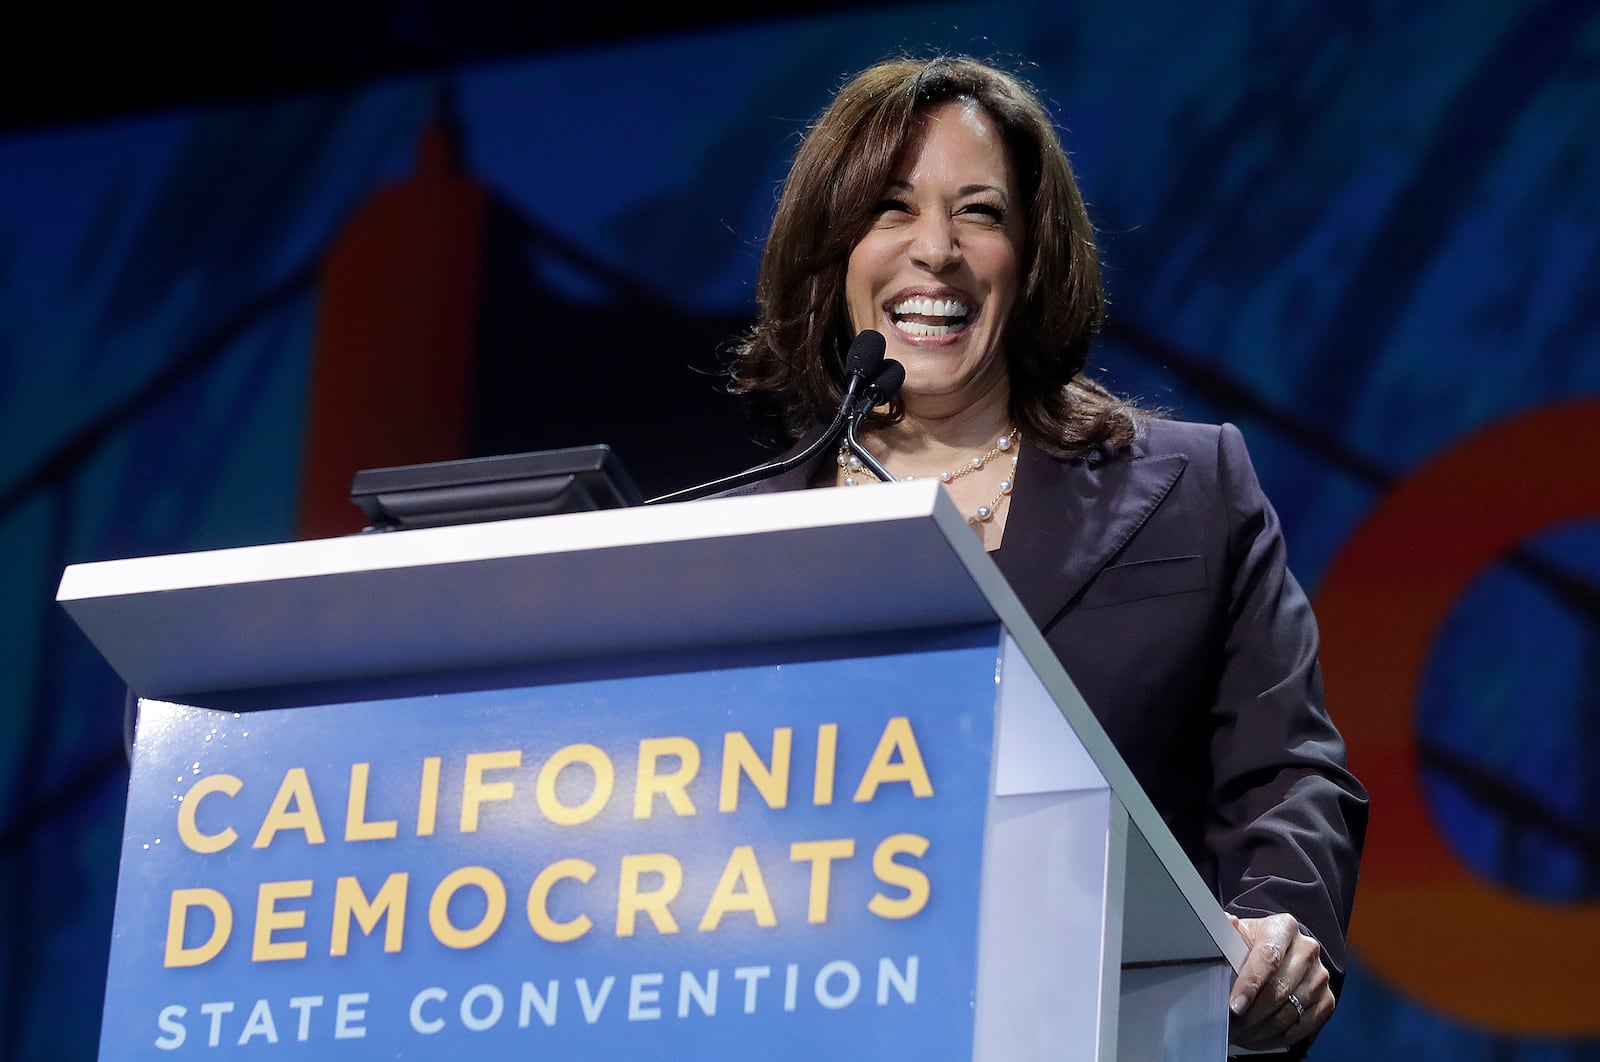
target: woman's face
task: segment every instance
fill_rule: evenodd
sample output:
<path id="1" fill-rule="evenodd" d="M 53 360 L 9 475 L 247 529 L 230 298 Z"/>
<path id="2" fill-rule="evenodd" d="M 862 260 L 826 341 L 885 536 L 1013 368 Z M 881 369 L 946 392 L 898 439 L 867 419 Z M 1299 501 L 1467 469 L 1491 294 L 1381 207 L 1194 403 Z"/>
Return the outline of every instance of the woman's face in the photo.
<path id="1" fill-rule="evenodd" d="M 894 170 L 875 212 L 871 228 L 850 253 L 845 282 L 846 301 L 853 330 L 876 329 L 887 338 L 886 356 L 901 361 L 907 373 L 902 393 L 909 413 L 920 416 L 949 416 L 1007 387 L 1003 331 L 1018 295 L 1020 262 L 1025 238 L 1025 208 L 1000 134 L 977 103 L 951 100 L 926 112 L 920 132 Z"/>

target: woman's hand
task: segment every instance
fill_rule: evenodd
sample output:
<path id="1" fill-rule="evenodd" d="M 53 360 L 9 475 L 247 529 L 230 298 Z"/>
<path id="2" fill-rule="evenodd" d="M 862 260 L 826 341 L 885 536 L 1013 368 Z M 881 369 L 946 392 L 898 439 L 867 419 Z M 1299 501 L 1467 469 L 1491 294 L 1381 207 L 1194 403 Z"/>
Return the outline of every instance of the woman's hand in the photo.
<path id="1" fill-rule="evenodd" d="M 1237 1046 L 1258 1050 L 1282 1048 L 1310 1037 L 1325 1024 L 1336 1006 L 1328 973 L 1320 958 L 1321 947 L 1317 940 L 1300 932 L 1299 922 L 1287 913 L 1260 918 L 1239 918 L 1229 914 L 1229 918 L 1249 946 L 1248 956 L 1230 995 L 1230 1040 Z"/>

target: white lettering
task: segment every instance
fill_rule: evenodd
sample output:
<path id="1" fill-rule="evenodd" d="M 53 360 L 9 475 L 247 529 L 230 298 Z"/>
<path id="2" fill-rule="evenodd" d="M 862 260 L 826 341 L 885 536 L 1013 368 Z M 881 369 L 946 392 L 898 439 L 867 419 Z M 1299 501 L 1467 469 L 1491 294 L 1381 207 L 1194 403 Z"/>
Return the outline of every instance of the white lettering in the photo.
<path id="1" fill-rule="evenodd" d="M 496 1025 L 504 1011 L 504 997 L 498 988 L 491 984 L 480 984 L 468 990 L 463 997 L 460 1007 L 460 1015 L 463 1026 L 473 1031 L 484 1031 Z M 490 1003 L 490 1012 L 480 1019 L 474 1012 L 474 1004 L 479 999 L 488 999 Z"/>
<path id="2" fill-rule="evenodd" d="M 171 1005 L 164 1008 L 158 1016 L 158 1026 L 164 1034 L 156 1039 L 155 1046 L 164 1050 L 173 1050 L 182 1046 L 186 1038 L 186 1029 L 180 1022 L 187 1012 L 187 1008 L 180 1005 Z"/>
<path id="3" fill-rule="evenodd" d="M 441 1031 L 445 1024 L 443 1019 L 424 1019 L 422 1015 L 423 1004 L 427 1002 L 443 1002 L 447 997 L 445 990 L 438 987 L 431 987 L 419 991 L 411 1003 L 409 1014 L 411 1027 L 421 1034 L 430 1035 Z"/>
<path id="4" fill-rule="evenodd" d="M 556 1008 L 559 982 L 551 979 L 547 986 L 547 995 L 541 996 L 536 985 L 531 982 L 523 982 L 519 1020 L 519 1027 L 528 1027 L 531 1022 L 531 1010 L 537 1010 L 542 1021 L 548 1027 L 554 1025 L 556 1020 Z"/>
<path id="5" fill-rule="evenodd" d="M 253 1036 L 264 1035 L 269 1043 L 278 1043 L 278 1038 L 268 999 L 257 999 L 237 1042 L 238 1046 L 245 1046 Z"/>
<path id="6" fill-rule="evenodd" d="M 598 997 L 591 997 L 588 983 L 586 978 L 578 978 L 577 985 L 580 1001 L 586 1020 L 589 1024 L 594 1024 L 598 1019 L 615 981 L 615 977 L 608 975 L 602 982 Z"/>
<path id="7" fill-rule="evenodd" d="M 628 1021 L 655 1020 L 660 1018 L 661 1011 L 658 1005 L 660 997 L 659 987 L 663 980 L 663 975 L 659 973 L 634 974 L 630 981 Z"/>
<path id="8" fill-rule="evenodd" d="M 220 1045 L 221 1027 L 222 1016 L 233 1011 L 235 1005 L 231 1002 L 213 1002 L 202 1004 L 199 1009 L 202 1013 L 211 1017 L 211 1024 L 208 1042 L 208 1046 L 215 1047 Z"/>
<path id="9" fill-rule="evenodd" d="M 818 1002 L 828 1009 L 841 1009 L 854 1001 L 860 989 L 860 973 L 855 965 L 845 960 L 835 960 L 822 967 L 816 976 L 814 983 L 814 993 Z M 836 974 L 843 974 L 847 986 L 842 993 L 834 994 L 829 990 L 828 981 Z"/>
<path id="10" fill-rule="evenodd" d="M 757 989 L 759 981 L 769 976 L 771 972 L 770 966 L 760 966 L 758 967 L 739 967 L 734 970 L 734 977 L 745 982 L 745 992 L 744 1013 L 754 1013 L 755 1009 Z"/>
<path id="11" fill-rule="evenodd" d="M 324 1004 L 324 996 L 319 995 L 294 997 L 289 1002 L 290 1008 L 299 1011 L 299 1019 L 297 1031 L 297 1041 L 304 1042 L 309 1039 L 311 1010 Z"/>
<path id="12" fill-rule="evenodd" d="M 705 985 L 701 985 L 691 971 L 683 971 L 680 976 L 680 986 L 677 1013 L 680 1018 L 688 1016 L 691 996 L 705 1016 L 715 1016 L 719 972 L 714 969 L 708 971 Z"/>
<path id="13" fill-rule="evenodd" d="M 366 1012 L 364 1007 L 370 1000 L 369 993 L 348 993 L 338 996 L 335 1029 L 335 1039 L 365 1038 L 366 1030 L 363 1024 Z"/>
<path id="14" fill-rule="evenodd" d="M 789 963 L 786 968 L 784 1000 L 784 1010 L 792 1012 L 796 1009 L 799 966 L 795 963 Z"/>
<path id="15" fill-rule="evenodd" d="M 896 968 L 889 957 L 880 957 L 877 991 L 877 1006 L 887 1006 L 889 989 L 892 983 L 902 1001 L 908 1004 L 916 1004 L 919 963 L 918 955 L 907 956 L 904 973 Z"/>

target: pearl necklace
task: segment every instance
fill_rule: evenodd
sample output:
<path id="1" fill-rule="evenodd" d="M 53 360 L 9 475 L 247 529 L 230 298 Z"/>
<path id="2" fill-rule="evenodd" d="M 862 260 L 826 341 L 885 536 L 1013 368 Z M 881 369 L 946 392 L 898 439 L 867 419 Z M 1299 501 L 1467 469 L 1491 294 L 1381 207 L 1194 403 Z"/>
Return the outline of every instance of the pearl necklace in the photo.
<path id="1" fill-rule="evenodd" d="M 999 437 L 992 448 L 956 469 L 939 472 L 936 479 L 947 484 L 984 468 L 990 462 L 1006 454 L 1010 454 L 1010 474 L 1000 480 L 997 492 L 989 504 L 979 506 L 974 515 L 976 522 L 987 522 L 993 518 L 1013 489 L 1018 456 L 1012 452 L 1019 438 L 1018 430 L 1013 427 L 1005 434 Z M 843 485 L 854 486 L 861 482 L 860 474 L 864 467 L 859 457 L 851 453 L 848 443 L 840 445 L 836 462 L 843 471 Z M 916 477 L 907 475 L 900 482 L 913 482 Z"/>

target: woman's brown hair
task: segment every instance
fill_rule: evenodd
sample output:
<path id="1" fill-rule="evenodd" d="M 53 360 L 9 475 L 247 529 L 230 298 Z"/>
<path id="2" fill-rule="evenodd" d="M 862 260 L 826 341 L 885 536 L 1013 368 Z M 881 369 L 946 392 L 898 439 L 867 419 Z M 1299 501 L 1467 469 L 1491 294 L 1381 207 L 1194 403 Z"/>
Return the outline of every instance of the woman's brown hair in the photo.
<path id="1" fill-rule="evenodd" d="M 975 101 L 999 130 L 1010 156 L 1028 213 L 1023 286 L 1006 332 L 1012 415 L 1025 440 L 1059 457 L 1130 443 L 1136 428 L 1133 407 L 1082 375 L 1092 338 L 1103 323 L 1105 304 L 1093 228 L 1052 119 L 1032 89 L 1013 76 L 965 56 L 923 60 L 899 59 L 875 64 L 846 83 L 807 133 L 794 159 L 780 197 L 757 279 L 758 321 L 734 348 L 733 389 L 746 397 L 767 442 L 793 441 L 815 423 L 830 421 L 843 396 L 843 357 L 853 335 L 843 293 L 850 251 L 866 232 L 895 166 L 917 135 L 925 112 L 957 98 Z M 897 402 L 888 417 L 902 415 Z"/>

